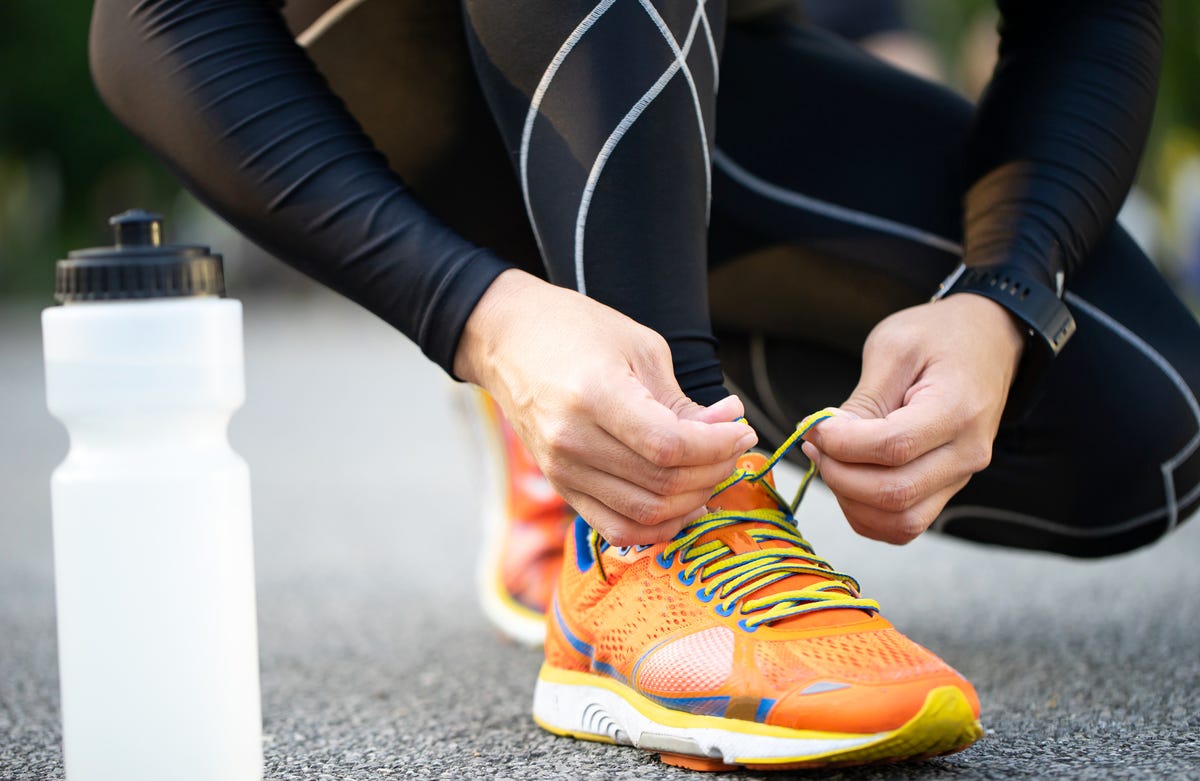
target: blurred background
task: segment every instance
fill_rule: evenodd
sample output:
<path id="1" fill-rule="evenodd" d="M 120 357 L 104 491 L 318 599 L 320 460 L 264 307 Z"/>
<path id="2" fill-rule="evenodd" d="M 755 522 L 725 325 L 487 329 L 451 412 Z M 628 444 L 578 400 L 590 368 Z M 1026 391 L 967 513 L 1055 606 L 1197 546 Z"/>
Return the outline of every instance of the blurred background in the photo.
<path id="1" fill-rule="evenodd" d="M 172 240 L 214 245 L 226 253 L 231 287 L 242 296 L 256 288 L 294 292 L 307 286 L 279 263 L 269 261 L 180 190 L 164 167 L 141 150 L 135 140 L 109 116 L 92 87 L 85 54 L 91 3 L 49 3 L 36 0 L 0 1 L 0 298 L 50 298 L 53 263 L 70 249 L 109 243 L 106 217 L 137 204 L 166 213 Z M 1155 123 L 1136 187 L 1121 216 L 1124 222 L 1192 307 L 1200 307 L 1200 92 L 1194 84 L 1200 73 L 1200 4 L 1187 0 L 1165 0 L 1166 50 Z M 996 14 L 993 0 L 907 0 L 812 0 L 807 4 L 814 21 L 855 40 L 877 54 L 975 97 L 987 81 L 994 60 Z"/>

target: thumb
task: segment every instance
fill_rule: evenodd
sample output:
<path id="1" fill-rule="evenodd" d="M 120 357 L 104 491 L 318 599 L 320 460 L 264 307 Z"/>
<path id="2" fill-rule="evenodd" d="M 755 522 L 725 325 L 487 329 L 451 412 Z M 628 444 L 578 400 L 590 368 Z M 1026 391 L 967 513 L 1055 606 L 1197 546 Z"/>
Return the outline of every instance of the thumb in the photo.
<path id="1" fill-rule="evenodd" d="M 688 406 L 676 413 L 683 419 L 696 420 L 707 423 L 714 423 L 734 421 L 744 417 L 745 409 L 739 397 L 735 395 L 729 395 L 706 407 L 691 401 Z"/>
<path id="2" fill-rule="evenodd" d="M 877 385 L 865 381 L 865 374 L 850 396 L 837 408 L 838 413 L 810 428 L 801 438 L 806 442 L 820 449 L 825 447 L 824 438 L 831 428 L 837 429 L 849 422 L 865 419 L 878 419 L 886 417 L 888 410 L 883 401 L 883 395 L 877 391 Z M 815 458 L 806 447 L 804 451 L 809 458 L 819 462 L 819 457 Z"/>
<path id="3" fill-rule="evenodd" d="M 648 365 L 637 369 L 639 377 L 654 399 L 669 409 L 680 419 L 712 424 L 736 421 L 745 416 L 745 408 L 740 398 L 735 395 L 729 395 L 706 407 L 692 400 L 681 388 L 674 374 L 674 368 L 668 357 L 666 363 L 651 360 Z"/>
<path id="4" fill-rule="evenodd" d="M 840 406 L 841 410 L 859 418 L 877 419 L 884 418 L 893 411 L 903 406 L 905 395 L 917 378 L 917 368 L 913 361 L 903 359 L 893 351 L 864 349 L 862 371 L 858 384 L 848 398 Z"/>
<path id="5" fill-rule="evenodd" d="M 883 396 L 874 385 L 865 385 L 860 382 L 851 394 L 838 408 L 852 419 L 871 419 L 884 418 L 890 410 Z"/>
<path id="6" fill-rule="evenodd" d="M 670 348 L 664 340 L 656 336 L 639 345 L 630 358 L 630 365 L 635 375 L 654 400 L 680 417 L 687 411 L 699 406 L 685 394 L 676 380 Z"/>
<path id="7" fill-rule="evenodd" d="M 724 425 L 744 418 L 745 411 L 742 401 L 736 396 L 728 396 L 707 407 L 697 403 L 685 394 L 676 379 L 670 349 L 664 340 L 657 338 L 633 354 L 637 357 L 629 361 L 637 379 L 657 403 L 670 410 L 676 420 L 713 425 L 731 431 Z M 737 450 L 743 451 L 753 446 L 757 441 L 757 434 L 748 425 L 736 427 L 737 432 L 735 439 Z"/>
<path id="8" fill-rule="evenodd" d="M 851 394 L 839 407 L 841 413 L 812 428 L 803 438 L 819 448 L 824 448 L 824 437 L 846 425 L 856 427 L 853 421 L 884 419 L 893 411 L 903 406 L 905 394 L 916 378 L 907 364 L 890 354 L 865 350 L 862 371 L 859 382 Z"/>

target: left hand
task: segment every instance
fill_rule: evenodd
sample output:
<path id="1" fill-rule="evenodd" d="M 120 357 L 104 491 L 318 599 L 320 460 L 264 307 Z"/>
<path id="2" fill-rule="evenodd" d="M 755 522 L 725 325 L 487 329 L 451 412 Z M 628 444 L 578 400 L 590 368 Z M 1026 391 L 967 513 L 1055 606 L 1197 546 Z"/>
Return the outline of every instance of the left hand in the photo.
<path id="1" fill-rule="evenodd" d="M 826 420 L 805 436 L 804 452 L 815 461 L 852 527 L 865 537 L 898 544 L 907 543 L 927 529 L 953 495 L 966 485 L 970 477 L 990 464 L 992 445 L 1025 341 L 1014 317 L 996 303 L 976 294 L 959 294 L 897 312 L 876 325 L 864 345 L 862 376 L 857 387 L 840 409 L 845 413 Z"/>

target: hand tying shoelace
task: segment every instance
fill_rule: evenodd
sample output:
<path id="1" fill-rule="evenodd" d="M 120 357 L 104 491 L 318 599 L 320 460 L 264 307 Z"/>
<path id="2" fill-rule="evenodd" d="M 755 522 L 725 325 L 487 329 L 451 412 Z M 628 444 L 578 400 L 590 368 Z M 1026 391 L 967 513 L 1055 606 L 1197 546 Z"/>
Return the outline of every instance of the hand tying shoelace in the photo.
<path id="1" fill-rule="evenodd" d="M 738 468 L 714 489 L 710 503 L 733 486 L 743 482 L 760 485 L 779 507 L 732 511 L 717 508 L 685 526 L 657 557 L 660 565 L 667 569 L 675 555 L 687 566 L 678 574 L 682 583 L 691 586 L 698 576 L 704 587 L 697 594 L 704 601 L 718 600 L 716 612 L 729 617 L 740 605 L 742 629 L 751 631 L 763 624 L 813 611 L 835 608 L 857 608 L 873 613 L 880 609 L 876 601 L 859 597 L 859 584 L 852 576 L 835 571 L 799 533 L 794 515 L 817 469 L 811 461 L 791 503 L 784 499 L 769 478 L 772 469 L 812 427 L 837 413 L 828 407 L 805 418 L 775 452 L 757 469 Z M 759 547 L 745 552 L 734 552 L 718 535 L 719 530 L 749 522 L 756 525 L 743 532 Z M 792 575 L 811 575 L 820 580 L 799 588 L 751 599 L 752 594 Z M 608 545 L 594 529 L 589 536 L 600 579 L 606 577 L 600 554 Z"/>

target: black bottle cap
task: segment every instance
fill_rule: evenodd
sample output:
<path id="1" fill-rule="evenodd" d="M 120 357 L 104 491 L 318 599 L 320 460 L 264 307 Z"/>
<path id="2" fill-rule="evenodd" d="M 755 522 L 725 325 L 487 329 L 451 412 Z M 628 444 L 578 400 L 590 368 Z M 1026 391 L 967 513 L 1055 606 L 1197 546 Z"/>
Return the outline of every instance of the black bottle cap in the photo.
<path id="1" fill-rule="evenodd" d="M 57 262 L 55 300 L 61 303 L 93 301 L 206 296 L 225 297 L 222 257 L 203 245 L 162 245 L 162 216 L 135 208 L 113 217 L 108 221 L 114 228 L 115 246 L 83 249 L 70 252 L 68 258 Z"/>

